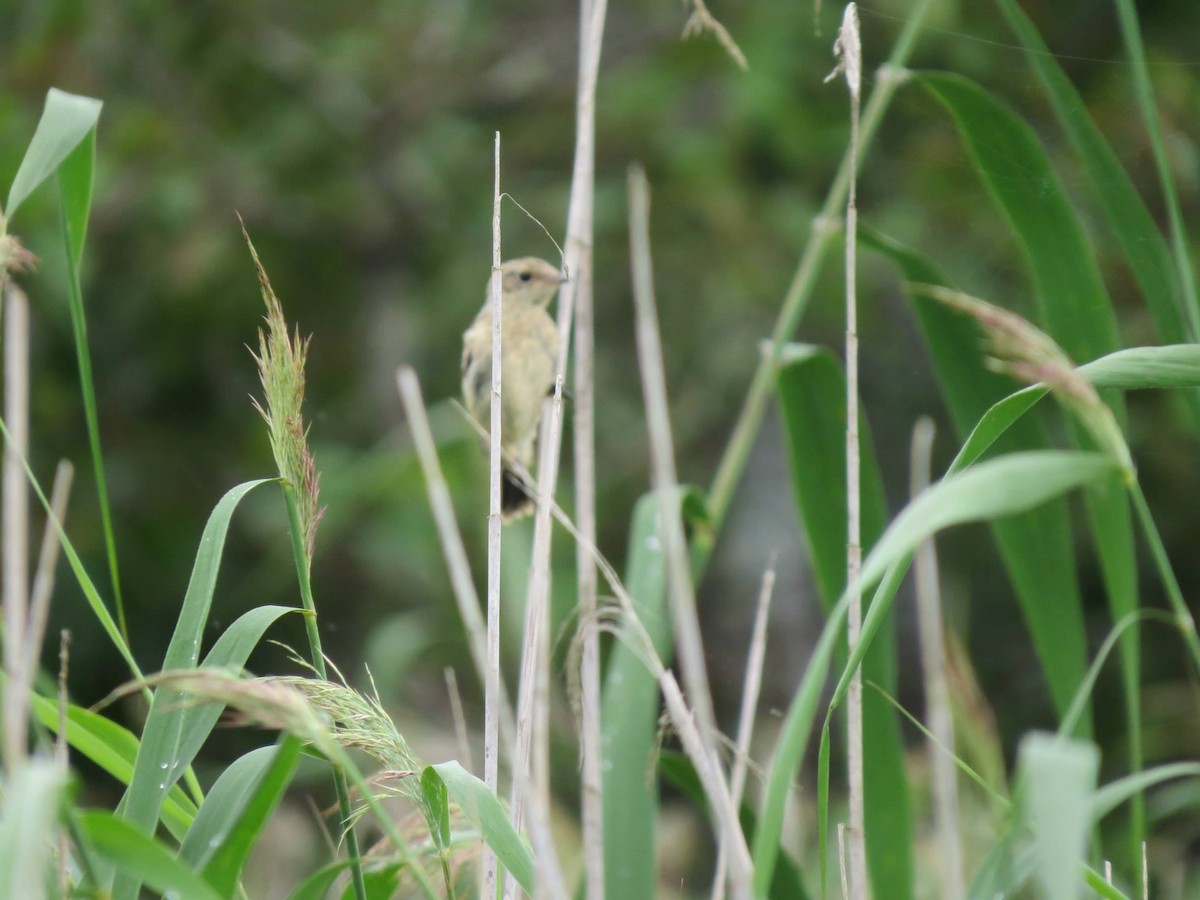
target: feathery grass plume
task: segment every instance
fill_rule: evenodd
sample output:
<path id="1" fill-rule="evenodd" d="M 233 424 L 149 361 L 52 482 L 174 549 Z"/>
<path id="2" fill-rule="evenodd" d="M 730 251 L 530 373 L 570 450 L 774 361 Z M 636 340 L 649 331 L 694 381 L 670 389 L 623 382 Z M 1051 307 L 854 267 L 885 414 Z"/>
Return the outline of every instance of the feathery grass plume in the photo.
<path id="1" fill-rule="evenodd" d="M 298 676 L 275 676 L 260 679 L 270 684 L 286 687 L 301 694 L 310 706 L 325 722 L 333 739 L 344 748 L 362 751 L 383 764 L 392 776 L 406 776 L 418 774 L 420 767 L 408 745 L 378 701 L 346 686 L 332 681 Z M 405 795 L 419 804 L 423 803 L 417 779 L 412 777 L 398 777 L 397 781 Z"/>
<path id="2" fill-rule="evenodd" d="M 965 293 L 934 285 L 912 284 L 911 289 L 967 314 L 977 321 L 987 337 L 988 367 L 1033 384 L 1043 384 L 1073 413 L 1100 447 L 1120 463 L 1128 481 L 1133 481 L 1134 468 L 1130 453 L 1111 410 L 1102 400 L 1090 381 L 1080 373 L 1073 362 L 1054 340 L 1021 316 Z"/>
<path id="3" fill-rule="evenodd" d="M 298 328 L 290 335 L 280 302 L 276 296 L 243 222 L 242 231 L 259 277 L 262 295 L 267 309 L 265 330 L 259 329 L 259 353 L 251 352 L 258 366 L 266 405 L 252 398 L 255 407 L 268 425 L 272 450 L 280 474 L 296 491 L 298 512 L 304 547 L 310 564 L 313 556 L 316 531 L 324 511 L 319 502 L 319 473 L 307 442 L 308 432 L 302 413 L 305 383 L 305 366 L 310 338 L 301 339 Z"/>

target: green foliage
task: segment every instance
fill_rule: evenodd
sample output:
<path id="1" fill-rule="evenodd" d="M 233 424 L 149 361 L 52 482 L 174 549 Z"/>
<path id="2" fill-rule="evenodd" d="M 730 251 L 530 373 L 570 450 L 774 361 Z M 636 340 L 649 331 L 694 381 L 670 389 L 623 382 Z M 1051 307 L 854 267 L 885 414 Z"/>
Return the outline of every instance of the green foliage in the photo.
<path id="1" fill-rule="evenodd" d="M 827 351 L 812 349 L 791 361 L 779 374 L 779 397 L 788 439 L 793 484 L 823 604 L 828 611 L 846 587 L 846 483 L 845 450 L 846 386 L 841 367 Z M 865 813 L 870 875 L 876 893 L 902 898 L 913 896 L 911 815 L 903 745 L 895 712 L 877 692 L 863 696 L 864 790 L 872 799 Z M 862 550 L 868 553 L 886 525 L 886 502 L 870 433 L 864 418 L 860 425 Z M 883 619 L 883 634 L 864 658 L 863 678 L 893 692 L 897 681 L 893 616 Z"/>
<path id="2" fill-rule="evenodd" d="M 836 718 L 856 669 L 865 673 L 867 855 L 875 896 L 912 897 L 927 892 L 923 782 L 897 718 L 901 696 L 892 606 L 916 548 L 958 524 L 987 523 L 1030 639 L 1012 647 L 990 637 L 1012 614 L 996 565 L 967 531 L 949 537 L 947 627 L 972 640 L 961 683 L 980 682 L 995 711 L 962 705 L 957 726 L 1017 752 L 1019 790 L 1011 799 L 990 788 L 982 821 L 962 823 L 974 895 L 1141 896 L 1138 846 L 1170 847 L 1173 815 L 1200 806 L 1191 732 L 1154 722 L 1140 698 L 1182 695 L 1178 655 L 1200 672 L 1200 644 L 1183 587 L 1197 578 L 1189 528 L 1200 385 L 1200 315 L 1184 223 L 1195 187 L 1170 169 L 1187 158 L 1194 72 L 1156 62 L 1186 56 L 1191 10 L 1116 8 L 1128 67 L 1055 57 L 1060 28 L 1002 0 L 998 5 L 1065 140 L 1061 147 L 1014 82 L 1011 50 L 961 53 L 964 36 L 1011 44 L 969 4 L 949 18 L 928 2 L 912 5 L 863 114 L 862 217 L 890 233 L 919 236 L 920 251 L 864 226 L 858 241 L 902 271 L 910 305 L 891 304 L 896 279 L 862 262 L 863 519 L 866 557 L 858 585 L 845 585 L 844 373 L 832 352 L 834 282 L 823 275 L 849 179 L 841 96 L 817 90 L 830 43 L 788 4 L 743 4 L 726 22 L 751 64 L 738 74 L 711 33 L 674 47 L 678 9 L 626 9 L 609 39 L 641 35 L 607 58 L 600 91 L 596 210 L 599 549 L 624 552 L 625 584 L 602 567 L 632 612 L 602 607 L 599 623 L 618 634 L 605 648 L 602 770 L 607 897 L 659 895 L 660 777 L 708 813 L 696 762 L 672 751 L 654 671 L 673 656 L 657 505 L 644 491 L 624 273 L 620 169 L 640 157 L 655 180 L 664 348 L 680 471 L 693 481 L 716 470 L 712 493 L 679 492 L 706 627 L 726 627 L 766 544 L 795 561 L 794 534 L 759 531 L 752 497 L 795 498 L 816 588 L 827 617 L 797 685 L 774 660 L 794 631 L 772 635 L 766 689 L 786 710 L 777 734 L 754 745 L 769 767 L 738 814 L 752 851 L 755 896 L 799 898 L 826 889 Z M 504 131 L 506 187 L 549 224 L 562 204 L 571 124 L 565 90 L 574 25 L 549 3 L 531 6 L 544 29 L 479 6 L 436 3 L 311 8 L 278 22 L 257 6 L 201 11 L 194 21 L 49 3 L 0 14 L 0 49 L 12 68 L 15 100 L 0 98 L 0 144 L 19 148 L 0 226 L 0 277 L 28 277 L 37 253 L 33 458 L 20 461 L 44 509 L 39 473 L 51 450 L 91 460 L 87 498 L 52 526 L 70 568 L 55 596 L 55 614 L 77 635 L 66 701 L 42 678 L 29 710 L 39 740 L 52 734 L 127 790 L 113 809 L 80 809 L 69 773 L 39 750 L 6 780 L 0 811 L 0 895 L 56 894 L 64 872 L 72 894 L 248 896 L 255 852 L 289 792 L 311 788 L 299 763 L 305 751 L 332 772 L 341 847 L 295 876 L 292 898 L 455 895 L 484 842 L 527 893 L 536 890 L 537 861 L 503 804 L 459 759 L 425 765 L 408 746 L 401 725 L 437 706 L 442 668 L 466 659 L 406 443 L 380 439 L 396 415 L 388 371 L 403 357 L 426 371 L 436 397 L 454 391 L 456 341 L 483 285 L 485 146 Z M 1064 382 L 1028 366 L 1026 387 L 997 371 L 974 323 L 930 296 L 956 283 L 1026 317 L 1081 366 L 1064 371 L 1112 411 L 1114 440 L 1097 440 Z M 956 431 L 941 478 L 906 504 L 894 503 L 909 421 L 939 401 Z M 480 461 L 455 412 L 435 407 L 434 428 L 474 559 L 482 536 Z M 269 438 L 250 432 L 251 366 L 240 350 L 253 323 L 253 283 L 231 218 L 242 209 L 301 329 L 289 322 L 252 245 L 268 325 L 258 349 Z M 553 691 L 555 814 L 574 804 L 575 748 L 564 697 Z M 360 638 L 385 612 L 395 627 L 376 634 L 374 653 L 404 656 L 380 695 L 358 689 Z M 788 485 L 750 455 L 774 389 L 782 418 Z M 248 675 L 280 665 L 263 639 L 277 623 L 309 638 L 304 675 Z M 937 122 L 902 128 L 883 117 L 905 80 L 932 96 Z M 99 136 L 100 101 L 51 88 L 36 128 L 24 120 L 49 78 L 83 72 L 110 104 Z M 785 807 L 793 796 L 816 799 L 814 851 L 784 844 Z M 279 737 L 249 752 L 211 737 L 224 710 Z M 562 651 L 576 633 L 566 546 L 553 578 Z M 281 481 L 289 535 L 245 497 L 264 480 Z M 524 585 L 525 532 L 505 531 L 505 598 Z M 858 649 L 843 651 L 849 589 L 870 598 Z M 1146 128 L 1169 234 L 1135 164 Z M 769 347 L 754 354 L 812 215 L 813 232 L 783 297 Z M 507 216 L 504 247 L 544 246 L 534 224 Z M 45 182 L 57 177 L 62 253 L 50 249 Z M 1169 606 L 1165 613 L 1138 570 L 1136 529 Z M 1015 678 L 1039 667 L 1060 734 L 1042 737 L 1041 682 Z M 353 824 L 368 816 L 387 838 L 363 853 Z M 891 21 L 864 9 L 869 60 Z M 1078 541 L 1067 496 L 1080 490 L 1091 542 Z M 937 71 L 900 72 L 919 38 Z M 330 489 L 321 500 L 309 424 L 319 439 Z M 1142 795 L 1168 788 L 1174 806 L 1148 816 Z M 399 794 L 417 814 L 404 820 L 381 806 L 384 792 Z M 712 641 L 709 663 L 727 667 L 740 646 Z M 816 789 L 802 763 L 819 720 Z M 1119 684 L 1126 721 L 1097 713 Z M 361 751 L 392 777 L 376 782 L 350 754 Z M 1092 869 L 1101 850 L 1115 862 L 1113 886 Z M 192 532 L 225 485 L 238 483 L 212 509 L 198 546 Z M 269 445 L 278 478 L 243 481 L 266 464 Z M 694 859 L 684 889 L 708 893 Z M 906 91 L 896 116 L 912 116 L 919 91 Z M 112 598 L 88 574 L 106 566 Z M 181 604 L 173 601 L 189 561 L 193 571 Z M 322 501 L 333 507 L 315 552 Z M 1116 649 L 1121 679 L 1101 677 Z M 107 693 L 133 702 L 85 706 Z M 806 314 L 806 345 L 789 344 Z M 142 674 L 165 646 L 160 675 Z M 1054 392 L 1069 417 L 1039 401 Z M 1168 402 L 1130 392 L 1173 391 Z M 824 203 L 811 188 L 834 179 Z"/>

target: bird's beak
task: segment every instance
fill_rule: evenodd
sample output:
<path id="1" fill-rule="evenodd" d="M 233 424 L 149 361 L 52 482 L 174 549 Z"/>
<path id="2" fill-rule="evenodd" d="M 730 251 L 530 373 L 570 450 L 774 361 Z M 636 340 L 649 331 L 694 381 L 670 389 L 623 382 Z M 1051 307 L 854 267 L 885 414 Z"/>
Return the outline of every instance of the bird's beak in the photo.
<path id="1" fill-rule="evenodd" d="M 558 278 L 558 283 L 563 284 L 569 282 L 570 280 L 569 276 L 565 273 L 560 272 Z"/>

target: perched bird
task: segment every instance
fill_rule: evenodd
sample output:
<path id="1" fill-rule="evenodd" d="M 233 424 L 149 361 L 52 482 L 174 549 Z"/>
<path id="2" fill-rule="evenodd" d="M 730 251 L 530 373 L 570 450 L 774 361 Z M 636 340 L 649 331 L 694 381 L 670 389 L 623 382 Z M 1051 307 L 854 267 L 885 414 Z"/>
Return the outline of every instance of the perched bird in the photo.
<path id="1" fill-rule="evenodd" d="M 539 258 L 527 257 L 505 261 L 501 267 L 502 284 L 501 337 L 502 372 L 501 393 L 501 439 L 503 451 L 528 469 L 531 463 L 543 401 L 553 390 L 560 343 L 556 326 L 546 309 L 566 276 L 551 264 Z M 485 428 L 489 427 L 492 377 L 492 303 L 490 295 L 463 337 L 462 387 L 465 404 L 472 416 Z M 501 508 L 505 521 L 531 513 L 535 503 L 506 461 L 502 473 Z"/>

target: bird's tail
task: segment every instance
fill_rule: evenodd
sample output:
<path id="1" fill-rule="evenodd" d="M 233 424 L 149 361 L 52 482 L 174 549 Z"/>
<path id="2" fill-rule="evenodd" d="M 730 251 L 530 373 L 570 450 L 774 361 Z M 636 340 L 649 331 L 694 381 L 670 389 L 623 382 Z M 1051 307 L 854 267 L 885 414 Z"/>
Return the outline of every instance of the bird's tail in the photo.
<path id="1" fill-rule="evenodd" d="M 532 513 L 535 508 L 535 502 L 530 493 L 530 489 L 518 475 L 506 466 L 502 471 L 501 484 L 501 509 L 502 519 L 506 522 L 523 517 Z"/>

